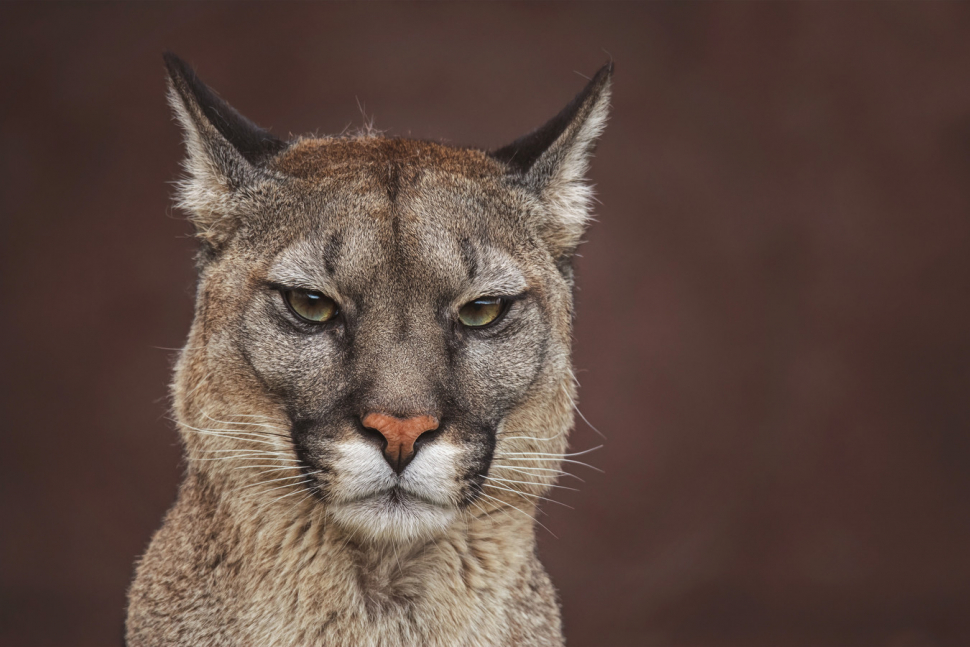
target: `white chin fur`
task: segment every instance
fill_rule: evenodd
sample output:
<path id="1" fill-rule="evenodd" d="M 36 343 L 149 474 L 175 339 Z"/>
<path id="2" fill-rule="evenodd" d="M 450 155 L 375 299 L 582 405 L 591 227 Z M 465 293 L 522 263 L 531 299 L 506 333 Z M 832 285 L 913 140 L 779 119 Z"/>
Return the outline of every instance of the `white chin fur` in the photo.
<path id="1" fill-rule="evenodd" d="M 335 523 L 358 535 L 380 541 L 409 541 L 438 534 L 452 522 L 456 513 L 453 502 L 459 489 L 457 464 L 460 452 L 459 447 L 439 441 L 421 449 L 400 477 L 393 472 L 377 448 L 368 443 L 354 440 L 337 445 L 339 458 L 336 462 L 338 477 L 334 485 L 335 500 L 329 511 Z"/>
<path id="2" fill-rule="evenodd" d="M 444 530 L 454 518 L 455 511 L 415 499 L 406 495 L 394 497 L 387 492 L 367 499 L 350 503 L 341 503 L 331 506 L 330 513 L 335 522 L 350 531 L 373 540 L 384 541 L 404 542 L 432 536 Z"/>

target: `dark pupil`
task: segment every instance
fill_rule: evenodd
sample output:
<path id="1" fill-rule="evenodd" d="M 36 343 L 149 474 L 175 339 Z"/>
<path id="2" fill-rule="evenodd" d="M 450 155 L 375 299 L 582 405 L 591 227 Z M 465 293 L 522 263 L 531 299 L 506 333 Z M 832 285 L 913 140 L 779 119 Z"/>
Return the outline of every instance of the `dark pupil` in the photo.
<path id="1" fill-rule="evenodd" d="M 495 320 L 500 312 L 501 308 L 501 300 L 493 298 L 491 299 L 479 299 L 467 304 L 461 309 L 460 318 L 465 325 L 472 326 L 483 326 Z"/>
<path id="2" fill-rule="evenodd" d="M 321 295 L 310 293 L 305 295 L 306 302 L 305 306 L 308 315 L 311 315 L 314 319 L 325 313 L 323 312 L 324 308 L 324 303 Z"/>
<path id="3" fill-rule="evenodd" d="M 333 303 L 330 299 L 319 293 L 311 292 L 303 292 L 295 291 L 291 296 L 291 302 L 298 313 L 305 318 L 315 321 L 321 321 L 325 320 L 332 315 Z"/>

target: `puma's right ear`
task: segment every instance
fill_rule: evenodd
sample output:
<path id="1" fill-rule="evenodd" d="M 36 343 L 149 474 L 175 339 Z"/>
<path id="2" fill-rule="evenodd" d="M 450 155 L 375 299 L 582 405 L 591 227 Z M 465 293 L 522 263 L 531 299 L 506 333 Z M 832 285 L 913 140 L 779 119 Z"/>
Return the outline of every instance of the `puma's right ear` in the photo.
<path id="1" fill-rule="evenodd" d="M 237 211 L 234 199 L 240 189 L 254 184 L 261 177 L 261 163 L 285 148 L 286 144 L 241 115 L 200 80 L 186 62 L 167 51 L 164 57 L 169 76 L 169 101 L 184 131 L 187 156 L 183 164 L 189 176 L 178 183 L 178 205 L 187 211 L 201 238 L 217 248 L 225 241 L 235 228 Z"/>
<path id="2" fill-rule="evenodd" d="M 543 210 L 539 225 L 543 238 L 558 261 L 569 261 L 588 223 L 592 190 L 586 181 L 585 176 L 595 143 L 605 127 L 609 109 L 613 64 L 609 63 L 602 67 L 581 92 L 555 117 L 533 132 L 490 154 L 507 165 L 510 174 L 518 179 L 538 197 Z"/>

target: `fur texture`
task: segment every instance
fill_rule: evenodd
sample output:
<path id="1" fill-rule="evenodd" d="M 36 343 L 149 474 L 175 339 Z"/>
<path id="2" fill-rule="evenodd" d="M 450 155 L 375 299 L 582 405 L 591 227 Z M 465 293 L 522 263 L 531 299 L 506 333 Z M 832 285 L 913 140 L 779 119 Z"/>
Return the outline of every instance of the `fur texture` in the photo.
<path id="1" fill-rule="evenodd" d="M 195 319 L 176 368 L 172 394 L 188 467 L 177 500 L 140 562 L 129 594 L 128 645 L 389 645 L 561 645 L 563 638 L 555 592 L 535 553 L 535 508 L 561 474 L 575 398 L 570 361 L 572 294 L 571 258 L 589 219 L 590 190 L 584 178 L 591 149 L 606 122 L 612 66 L 605 67 L 561 114 L 533 133 L 494 153 L 378 136 L 298 139 L 285 144 L 236 113 L 175 57 L 167 54 L 173 108 L 185 132 L 187 177 L 179 184 L 179 204 L 195 223 L 202 245 Z M 382 436 L 361 423 L 369 414 L 373 420 L 426 418 L 441 423 L 418 438 L 411 461 L 393 470 L 382 454 Z M 311 291 L 335 301 L 340 314 L 323 324 L 302 320 L 286 299 L 293 290 Z M 471 329 L 457 320 L 460 307 L 483 297 L 502 298 L 505 310 L 491 325 Z"/>

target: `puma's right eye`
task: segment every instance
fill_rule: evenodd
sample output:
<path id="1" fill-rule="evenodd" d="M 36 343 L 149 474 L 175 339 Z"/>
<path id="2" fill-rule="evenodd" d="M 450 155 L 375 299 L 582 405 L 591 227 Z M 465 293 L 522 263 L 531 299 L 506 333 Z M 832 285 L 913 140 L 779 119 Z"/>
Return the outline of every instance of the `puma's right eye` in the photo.
<path id="1" fill-rule="evenodd" d="M 286 302 L 295 315 L 306 321 L 312 323 L 324 323 L 334 318 L 338 313 L 337 305 L 332 299 L 317 291 L 297 289 L 285 289 L 282 293 Z"/>
<path id="2" fill-rule="evenodd" d="M 496 321 L 504 312 L 509 300 L 499 297 L 482 297 L 466 304 L 459 309 L 458 317 L 462 324 L 468 327 L 476 328 L 486 326 Z"/>

